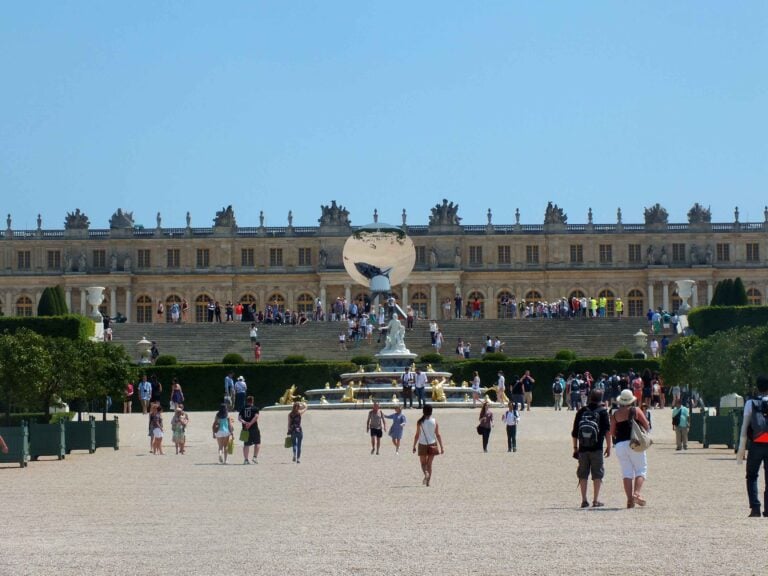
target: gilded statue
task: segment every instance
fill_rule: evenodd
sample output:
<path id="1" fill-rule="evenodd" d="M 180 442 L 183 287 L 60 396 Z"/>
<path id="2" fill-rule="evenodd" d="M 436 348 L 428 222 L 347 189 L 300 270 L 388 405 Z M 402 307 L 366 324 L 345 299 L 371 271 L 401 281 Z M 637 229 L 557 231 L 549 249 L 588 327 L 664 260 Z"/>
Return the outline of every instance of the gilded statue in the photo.
<path id="1" fill-rule="evenodd" d="M 354 382 L 350 382 L 346 389 L 346 390 L 340 401 L 344 403 L 355 403 L 355 396 Z"/>
<path id="2" fill-rule="evenodd" d="M 296 385 L 291 385 L 285 392 L 278 402 L 281 405 L 291 405 L 294 401 L 295 397 Z"/>
<path id="3" fill-rule="evenodd" d="M 444 379 L 438 380 L 436 379 L 431 382 L 431 395 L 432 401 L 437 402 L 446 402 L 446 396 L 444 390 Z"/>

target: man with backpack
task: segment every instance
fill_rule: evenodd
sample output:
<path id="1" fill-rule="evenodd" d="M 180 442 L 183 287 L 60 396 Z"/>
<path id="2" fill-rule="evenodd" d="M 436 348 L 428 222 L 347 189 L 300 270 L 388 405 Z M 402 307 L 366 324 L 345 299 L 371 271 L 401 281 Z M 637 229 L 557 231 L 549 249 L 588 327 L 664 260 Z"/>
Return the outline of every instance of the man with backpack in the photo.
<path id="1" fill-rule="evenodd" d="M 559 412 L 562 408 L 563 397 L 563 393 L 565 389 L 565 381 L 563 378 L 562 374 L 558 374 L 555 378 L 552 385 L 552 390 L 554 401 L 554 409 Z"/>
<path id="2" fill-rule="evenodd" d="M 599 494 L 604 474 L 604 456 L 609 458 L 611 451 L 611 439 L 609 434 L 610 424 L 608 413 L 602 403 L 602 391 L 596 389 L 591 391 L 587 405 L 578 409 L 575 416 L 571 435 L 573 444 L 573 457 L 578 460 L 577 474 L 582 501 L 581 508 L 587 508 L 590 504 L 587 498 L 587 486 L 590 475 L 593 481 L 593 507 L 603 507 L 603 503 L 599 501 Z M 602 450 L 605 441 L 605 451 Z"/>
<path id="3" fill-rule="evenodd" d="M 751 511 L 748 517 L 761 517 L 761 505 L 758 493 L 758 479 L 761 466 L 768 471 L 768 376 L 762 375 L 756 379 L 757 396 L 745 402 L 740 442 L 737 457 L 738 463 L 743 463 L 747 449 L 747 443 L 749 439 L 748 453 L 746 459 L 746 476 L 747 492 Z M 768 518 L 768 479 L 763 479 L 767 482 L 764 494 L 765 508 L 762 515 Z"/>

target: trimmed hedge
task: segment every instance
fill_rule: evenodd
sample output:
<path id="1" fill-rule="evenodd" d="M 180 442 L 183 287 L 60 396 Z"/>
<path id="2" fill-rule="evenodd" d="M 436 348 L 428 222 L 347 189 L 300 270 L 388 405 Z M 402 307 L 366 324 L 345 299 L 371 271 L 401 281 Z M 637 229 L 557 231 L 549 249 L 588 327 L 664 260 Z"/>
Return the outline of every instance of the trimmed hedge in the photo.
<path id="1" fill-rule="evenodd" d="M 711 306 L 693 309 L 688 316 L 688 324 L 697 336 L 706 337 L 718 331 L 722 331 L 741 326 L 759 327 L 768 325 L 768 306 Z"/>
<path id="2" fill-rule="evenodd" d="M 26 328 L 43 336 L 56 337 L 62 337 L 72 339 L 87 339 L 95 334 L 95 326 L 93 320 L 83 316 L 73 314 L 49 317 L 0 317 L 0 333 L 7 331 L 12 334 L 16 333 L 20 328 Z"/>
<path id="3" fill-rule="evenodd" d="M 186 410 L 215 410 L 221 402 L 224 394 L 224 378 L 231 370 L 236 377 L 242 375 L 248 386 L 248 394 L 254 396 L 256 405 L 261 407 L 273 405 L 291 385 L 296 384 L 296 394 L 303 395 L 306 390 L 324 388 L 326 381 L 333 388 L 342 373 L 357 372 L 358 366 L 352 363 L 330 362 L 309 362 L 298 364 L 285 364 L 281 362 L 264 362 L 238 365 L 206 364 L 180 364 L 173 366 L 149 366 L 143 371 L 149 376 L 155 374 L 163 385 L 162 403 L 167 406 L 170 398 L 170 382 L 173 377 L 178 378 L 184 393 Z M 508 382 L 528 370 L 536 381 L 534 389 L 534 405 L 541 406 L 549 405 L 551 401 L 550 386 L 557 373 L 583 372 L 588 369 L 595 377 L 602 372 L 610 373 L 614 370 L 622 373 L 631 367 L 640 372 L 647 367 L 656 372 L 661 368 L 658 360 L 624 360 L 609 358 L 594 358 L 571 361 L 540 359 L 517 359 L 502 361 L 465 360 L 434 365 L 435 370 L 452 372 L 454 382 L 471 381 L 474 371 L 478 371 L 483 386 L 494 387 L 497 380 L 499 369 L 503 371 Z M 112 410 L 122 409 L 115 403 Z"/>

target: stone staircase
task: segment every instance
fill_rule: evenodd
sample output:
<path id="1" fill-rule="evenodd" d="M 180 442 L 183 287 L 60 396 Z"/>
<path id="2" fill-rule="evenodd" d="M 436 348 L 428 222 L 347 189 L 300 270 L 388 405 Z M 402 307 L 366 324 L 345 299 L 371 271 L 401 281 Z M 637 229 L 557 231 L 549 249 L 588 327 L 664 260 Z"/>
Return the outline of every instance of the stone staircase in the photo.
<path id="1" fill-rule="evenodd" d="M 486 335 L 498 336 L 505 344 L 502 350 L 511 357 L 538 357 L 551 358 L 558 350 L 571 349 L 580 357 L 611 356 L 621 348 L 634 349 L 633 334 L 641 329 L 648 334 L 647 322 L 644 318 L 558 320 L 536 319 L 496 320 L 454 320 L 438 322 L 446 340 L 441 353 L 454 358 L 457 339 L 462 338 L 472 344 L 472 358 L 482 354 Z M 240 353 L 248 362 L 253 360 L 248 323 L 160 324 L 127 324 L 113 324 L 114 340 L 125 345 L 129 353 L 138 357 L 137 342 L 143 337 L 157 341 L 161 354 L 175 355 L 180 362 L 220 362 L 226 353 Z M 259 334 L 263 360 L 279 360 L 290 354 L 305 355 L 308 359 L 347 360 L 358 355 L 375 355 L 384 345 L 376 343 L 377 332 L 371 345 L 361 342 L 355 346 L 347 343 L 348 351 L 338 350 L 338 334 L 345 325 L 333 322 L 311 322 L 300 327 L 259 325 Z M 435 351 L 431 346 L 428 321 L 416 322 L 414 330 L 406 333 L 406 344 L 410 351 L 419 355 Z"/>

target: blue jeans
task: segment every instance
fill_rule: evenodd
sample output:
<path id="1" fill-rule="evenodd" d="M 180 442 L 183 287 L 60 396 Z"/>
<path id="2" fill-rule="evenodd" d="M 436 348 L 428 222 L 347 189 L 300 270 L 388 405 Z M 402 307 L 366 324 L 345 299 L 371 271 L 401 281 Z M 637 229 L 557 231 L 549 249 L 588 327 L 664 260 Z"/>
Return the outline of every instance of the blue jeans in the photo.
<path id="1" fill-rule="evenodd" d="M 758 478 L 761 465 L 763 466 L 766 477 L 766 487 L 763 496 L 766 507 L 766 512 L 768 512 L 768 443 L 751 443 L 748 450 L 746 465 L 746 477 L 747 491 L 750 508 L 759 510 L 761 505 L 758 495 Z"/>
<path id="2" fill-rule="evenodd" d="M 418 402 L 418 408 L 422 408 L 425 402 L 424 403 L 424 398 L 425 388 L 423 387 L 416 387 L 415 389 Z"/>
<path id="3" fill-rule="evenodd" d="M 301 456 L 301 449 L 303 438 L 303 431 L 299 430 L 291 432 L 292 446 L 293 456 L 295 460 L 299 460 Z"/>

